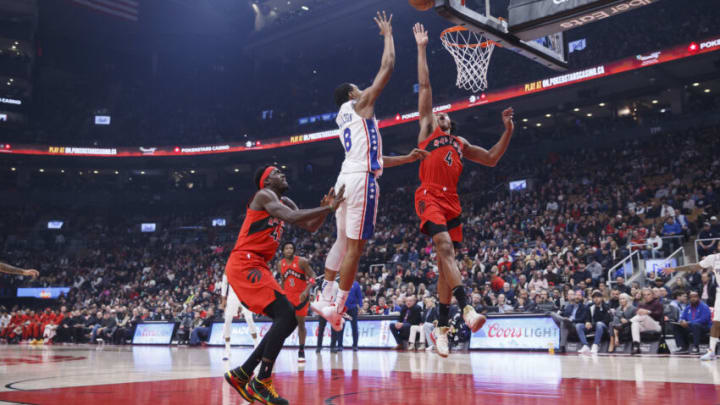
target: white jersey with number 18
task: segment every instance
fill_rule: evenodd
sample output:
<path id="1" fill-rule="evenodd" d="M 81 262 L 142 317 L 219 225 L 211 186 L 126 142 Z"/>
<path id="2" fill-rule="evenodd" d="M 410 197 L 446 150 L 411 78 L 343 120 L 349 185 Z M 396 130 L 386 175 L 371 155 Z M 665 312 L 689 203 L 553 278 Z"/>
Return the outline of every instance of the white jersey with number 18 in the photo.
<path id="1" fill-rule="evenodd" d="M 345 159 L 342 165 L 341 173 L 373 173 L 376 178 L 381 176 L 383 170 L 382 149 L 382 141 L 375 116 L 367 120 L 357 114 L 354 108 L 356 101 L 350 100 L 342 105 L 338 113 L 336 121 L 340 129 L 340 139 L 345 151 Z"/>

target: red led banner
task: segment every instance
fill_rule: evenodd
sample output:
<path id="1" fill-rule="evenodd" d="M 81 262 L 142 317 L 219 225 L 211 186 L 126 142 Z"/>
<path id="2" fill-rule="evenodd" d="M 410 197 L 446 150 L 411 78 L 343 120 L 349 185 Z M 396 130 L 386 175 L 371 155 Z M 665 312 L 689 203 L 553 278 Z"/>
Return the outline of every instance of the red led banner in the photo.
<path id="1" fill-rule="evenodd" d="M 448 112 L 463 110 L 549 90 L 626 72 L 657 64 L 665 63 L 701 54 L 717 51 L 720 47 L 720 35 L 703 41 L 680 45 L 660 51 L 637 55 L 617 61 L 528 83 L 469 97 L 458 101 L 438 106 L 433 110 Z M 336 138 L 339 134 L 338 129 L 321 132 L 269 139 L 264 141 L 232 143 L 217 145 L 198 146 L 132 147 L 103 148 L 89 147 L 25 145 L 0 143 L 0 153 L 27 155 L 114 157 L 177 156 L 187 156 L 238 152 L 273 149 Z M 383 128 L 408 123 L 418 119 L 418 112 L 411 112 L 380 120 L 379 127 Z"/>

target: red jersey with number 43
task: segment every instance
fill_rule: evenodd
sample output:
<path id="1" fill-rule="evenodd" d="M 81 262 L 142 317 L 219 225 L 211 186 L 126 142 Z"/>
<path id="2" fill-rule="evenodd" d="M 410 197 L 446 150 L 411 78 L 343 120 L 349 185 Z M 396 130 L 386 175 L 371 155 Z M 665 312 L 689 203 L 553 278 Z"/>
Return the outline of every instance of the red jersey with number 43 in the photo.
<path id="1" fill-rule="evenodd" d="M 452 192 L 456 192 L 459 179 L 463 169 L 462 156 L 462 151 L 465 145 L 455 136 L 447 134 L 438 126 L 435 131 L 425 140 L 418 145 L 419 148 L 431 152 L 429 156 L 420 162 L 419 177 L 423 185 L 433 185 L 445 187 Z"/>
<path id="2" fill-rule="evenodd" d="M 242 227 L 235 246 L 232 253 L 241 252 L 249 252 L 263 257 L 266 262 L 271 260 L 275 254 L 279 245 L 279 241 L 282 237 L 284 222 L 281 220 L 270 216 L 270 214 L 263 210 L 253 210 L 248 207 Z"/>
<path id="3" fill-rule="evenodd" d="M 307 285 L 307 279 L 303 269 L 301 269 L 299 263 L 299 256 L 294 256 L 291 262 L 283 258 L 281 261 L 281 273 L 284 281 L 282 286 L 284 291 L 289 294 L 298 295 L 304 291 Z"/>

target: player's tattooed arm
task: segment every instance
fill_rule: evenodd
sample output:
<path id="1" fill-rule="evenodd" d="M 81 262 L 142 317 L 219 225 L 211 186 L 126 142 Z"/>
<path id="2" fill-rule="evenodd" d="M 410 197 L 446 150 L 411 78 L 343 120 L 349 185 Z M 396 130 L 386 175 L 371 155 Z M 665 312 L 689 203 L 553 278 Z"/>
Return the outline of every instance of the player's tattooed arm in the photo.
<path id="1" fill-rule="evenodd" d="M 282 202 L 289 207 L 294 210 L 298 210 L 299 208 L 289 197 L 285 196 L 284 196 L 282 197 L 281 198 Z"/>
<path id="2" fill-rule="evenodd" d="M 502 113 L 502 118 L 505 130 L 500 139 L 489 151 L 479 146 L 470 144 L 465 138 L 459 138 L 465 146 L 463 152 L 464 157 L 471 161 L 490 167 L 495 167 L 506 151 L 508 147 L 514 131 L 514 124 L 513 119 L 514 111 L 511 107 L 506 109 Z"/>
<path id="3" fill-rule="evenodd" d="M 314 219 L 304 222 L 304 229 L 311 230 L 311 232 L 314 232 L 321 227 L 325 219 L 324 217 L 319 217 Z M 298 210 L 300 208 L 289 198 L 284 195 L 281 199 L 287 206 L 294 210 Z"/>
<path id="4" fill-rule="evenodd" d="M 422 149 L 414 148 L 409 154 L 401 156 L 383 156 L 383 164 L 384 168 L 394 167 L 414 162 L 418 160 L 422 160 L 429 156 L 430 152 Z"/>
<path id="5" fill-rule="evenodd" d="M 304 221 L 301 227 L 306 230 L 310 231 L 312 233 L 316 232 L 322 225 L 325 221 L 325 217 L 320 217 L 306 221 Z M 320 205 L 325 206 L 329 204 L 330 192 L 323 197 Z M 332 193 L 332 188 L 331 191 Z"/>
<path id="6" fill-rule="evenodd" d="M 395 53 L 394 40 L 392 32 L 392 13 L 388 18 L 384 10 L 381 14 L 379 10 L 374 20 L 380 30 L 380 35 L 384 36 L 384 49 L 381 61 L 381 66 L 371 86 L 364 90 L 361 96 L 355 106 L 355 111 L 364 118 L 371 118 L 374 114 L 374 106 L 375 102 L 389 81 L 393 72 L 395 64 Z"/>
<path id="7" fill-rule="evenodd" d="M 250 209 L 265 210 L 273 217 L 278 218 L 290 224 L 296 225 L 308 230 L 314 231 L 307 226 L 307 221 L 319 218 L 323 220 L 330 212 L 334 212 L 337 208 L 344 200 L 344 185 L 336 196 L 332 188 L 328 194 L 328 204 L 326 205 L 311 209 L 303 209 L 293 210 L 282 202 L 274 192 L 268 189 L 260 190 L 256 195 L 250 205 Z"/>
<path id="8" fill-rule="evenodd" d="M 35 278 L 39 276 L 39 272 L 34 269 L 24 269 L 12 266 L 6 263 L 0 262 L 0 273 L 3 273 L 16 275 L 29 276 Z"/>
<path id="9" fill-rule="evenodd" d="M 430 82 L 428 62 L 427 61 L 427 54 L 428 34 L 423 25 L 418 22 L 413 28 L 413 33 L 416 39 L 418 54 L 418 83 L 419 87 L 418 100 L 418 104 L 420 132 L 418 142 L 420 143 L 432 133 L 437 125 L 435 121 L 432 106 L 432 90 Z"/>

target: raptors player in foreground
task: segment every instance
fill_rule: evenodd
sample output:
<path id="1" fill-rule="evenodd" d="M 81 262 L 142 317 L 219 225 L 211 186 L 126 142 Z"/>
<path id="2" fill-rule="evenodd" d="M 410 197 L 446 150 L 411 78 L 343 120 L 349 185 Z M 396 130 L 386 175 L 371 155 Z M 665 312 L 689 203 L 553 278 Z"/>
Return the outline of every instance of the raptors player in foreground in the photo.
<path id="1" fill-rule="evenodd" d="M 371 86 L 361 91 L 355 84 L 345 83 L 336 88 L 334 96 L 339 111 L 336 121 L 340 129 L 340 138 L 345 151 L 345 158 L 334 189 L 345 187 L 346 202 L 340 206 L 336 214 L 337 238 L 326 258 L 325 275 L 321 293 L 310 307 L 327 321 L 336 332 L 342 330 L 344 320 L 345 304 L 356 275 L 360 258 L 366 242 L 373 235 L 380 193 L 377 180 L 382 174 L 384 167 L 398 166 L 424 158 L 426 152 L 416 149 L 406 156 L 382 156 L 382 141 L 374 111 L 375 102 L 390 79 L 395 63 L 395 53 L 391 22 L 392 15 L 388 18 L 385 13 L 378 12 L 374 19 L 384 39 L 384 49 L 380 69 Z M 339 271 L 340 275 L 339 285 L 335 280 Z"/>
<path id="2" fill-rule="evenodd" d="M 227 372 L 224 379 L 246 400 L 251 403 L 256 400 L 263 404 L 288 404 L 287 400 L 280 397 L 272 384 L 271 375 L 274 363 L 286 339 L 297 326 L 294 309 L 276 281 L 267 263 L 275 254 L 281 238 L 285 221 L 314 233 L 322 224 L 329 213 L 334 212 L 343 201 L 343 188 L 335 195 L 333 189 L 324 197 L 319 208 L 298 210 L 292 200 L 282 196 L 288 187 L 285 175 L 278 169 L 271 165 L 258 170 L 255 176 L 255 183 L 258 190 L 251 200 L 238 239 L 226 265 L 226 273 L 231 286 L 244 305 L 254 313 L 266 315 L 273 320 L 271 327 L 243 365 Z M 253 376 L 253 371 L 260 363 L 260 369 L 257 376 Z"/>
<path id="3" fill-rule="evenodd" d="M 413 30 L 418 48 L 418 63 L 420 131 L 418 138 L 418 147 L 431 154 L 421 162 L 419 174 L 421 184 L 415 193 L 416 212 L 421 221 L 420 230 L 431 237 L 436 251 L 439 274 L 437 291 L 439 296 L 438 326 L 435 333 L 437 353 L 444 358 L 449 355 L 448 340 L 449 306 L 454 294 L 465 322 L 472 332 L 479 330 L 485 322 L 485 317 L 476 313 L 475 309 L 469 304 L 462 282 L 462 277 L 455 260 L 455 249 L 462 241 L 461 207 L 457 190 L 457 184 L 463 168 L 462 158 L 490 167 L 495 166 L 507 149 L 514 130 L 512 107 L 501 112 L 505 130 L 498 143 L 489 150 L 471 144 L 465 139 L 456 135 L 453 129 L 453 123 L 445 112 L 435 115 L 432 108 L 432 91 L 430 83 L 426 51 L 429 37 L 422 24 L 416 24 Z"/>
<path id="4" fill-rule="evenodd" d="M 223 335 L 225 343 L 225 352 L 222 360 L 229 360 L 231 352 L 231 336 L 232 322 L 235 317 L 240 309 L 246 322 L 248 332 L 251 336 L 253 340 L 253 346 L 256 347 L 258 343 L 257 334 L 257 330 L 251 312 L 245 306 L 241 304 L 239 299 L 230 286 L 227 278 L 227 274 L 223 274 L 221 289 L 222 297 L 221 308 L 224 308 L 224 320 Z"/>
<path id="5" fill-rule="evenodd" d="M 293 305 L 298 326 L 299 349 L 298 356 L 298 360 L 301 364 L 305 362 L 305 357 L 304 348 L 307 334 L 305 324 L 305 318 L 308 314 L 310 289 L 315 283 L 315 274 L 306 258 L 295 255 L 295 245 L 290 242 L 283 244 L 283 258 L 277 263 L 278 271 L 282 277 L 283 283 L 282 287 L 289 301 Z"/>
<path id="6" fill-rule="evenodd" d="M 674 268 L 666 268 L 662 271 L 668 274 L 675 272 L 696 272 L 708 269 L 713 273 L 716 280 L 720 280 L 720 253 L 707 256 L 698 263 Z M 700 360 L 709 361 L 716 359 L 716 351 L 717 345 L 720 340 L 720 297 L 715 299 L 708 351 L 707 353 L 700 357 Z"/>

